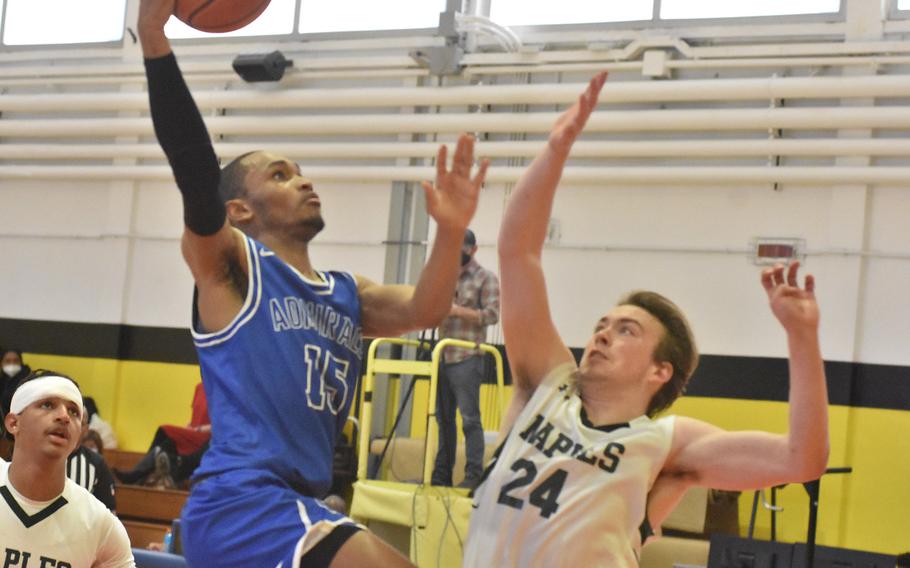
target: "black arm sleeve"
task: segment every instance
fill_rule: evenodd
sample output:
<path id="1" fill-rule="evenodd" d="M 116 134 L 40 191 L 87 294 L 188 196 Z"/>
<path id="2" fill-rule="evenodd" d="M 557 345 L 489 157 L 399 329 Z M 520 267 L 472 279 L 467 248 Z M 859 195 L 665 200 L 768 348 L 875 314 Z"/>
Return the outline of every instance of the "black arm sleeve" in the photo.
<path id="1" fill-rule="evenodd" d="M 218 194 L 220 168 L 202 117 L 181 74 L 174 53 L 162 57 L 145 60 L 145 64 L 152 121 L 158 141 L 166 155 L 183 198 L 185 226 L 193 232 L 203 236 L 214 234 L 223 226 L 226 215 L 224 206 Z"/>

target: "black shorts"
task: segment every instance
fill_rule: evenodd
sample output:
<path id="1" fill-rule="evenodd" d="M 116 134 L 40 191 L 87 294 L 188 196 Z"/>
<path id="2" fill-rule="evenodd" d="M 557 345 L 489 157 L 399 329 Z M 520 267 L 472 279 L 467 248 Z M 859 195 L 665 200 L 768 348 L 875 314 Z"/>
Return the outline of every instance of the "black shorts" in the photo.
<path id="1" fill-rule="evenodd" d="M 337 526 L 327 536 L 323 538 L 309 551 L 302 556 L 300 560 L 299 568 L 324 568 L 329 566 L 337 553 L 347 540 L 355 534 L 364 529 L 355 525 L 346 524 Z"/>

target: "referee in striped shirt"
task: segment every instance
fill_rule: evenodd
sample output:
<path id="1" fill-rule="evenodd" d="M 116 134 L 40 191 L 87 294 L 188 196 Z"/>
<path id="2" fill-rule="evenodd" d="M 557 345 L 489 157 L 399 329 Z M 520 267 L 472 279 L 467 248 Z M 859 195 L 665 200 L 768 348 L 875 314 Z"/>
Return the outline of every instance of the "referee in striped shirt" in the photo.
<path id="1" fill-rule="evenodd" d="M 69 457 L 67 461 L 66 471 L 67 477 L 90 492 L 110 510 L 114 513 L 116 506 L 114 488 L 114 480 L 111 472 L 100 453 L 85 447 L 82 443 L 88 430 L 88 413 L 83 411 L 82 420 L 82 428 L 80 445 L 76 449 Z"/>

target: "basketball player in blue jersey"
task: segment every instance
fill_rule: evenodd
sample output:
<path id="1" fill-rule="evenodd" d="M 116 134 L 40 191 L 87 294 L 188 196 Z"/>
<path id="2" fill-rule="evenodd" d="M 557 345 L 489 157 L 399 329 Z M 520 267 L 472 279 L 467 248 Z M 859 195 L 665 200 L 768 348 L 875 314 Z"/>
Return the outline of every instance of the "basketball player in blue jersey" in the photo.
<path id="1" fill-rule="evenodd" d="M 462 238 L 476 207 L 487 163 L 472 177 L 473 140 L 465 135 L 459 139 L 451 170 L 446 169 L 446 149 L 439 149 L 436 184 L 424 183 L 428 211 L 438 226 L 432 251 L 417 286 L 385 286 L 348 273 L 317 270 L 310 262 L 307 243 L 324 227 L 319 196 L 294 161 L 262 150 L 241 156 L 220 171 L 206 128 L 180 72 L 163 29 L 174 8 L 174 0 L 142 0 L 138 28 L 145 60 L 152 117 L 158 139 L 166 154 L 183 197 L 185 229 L 181 249 L 196 283 L 193 330 L 212 422 L 212 444 L 197 471 L 191 495 L 182 514 L 183 545 L 190 565 L 227 567 L 372 566 L 392 567 L 410 565 L 403 556 L 348 518 L 326 507 L 320 500 L 331 486 L 333 446 L 348 414 L 361 368 L 362 336 L 392 336 L 437 325 L 449 311 L 457 277 Z"/>
<path id="2" fill-rule="evenodd" d="M 744 490 L 815 479 L 824 472 L 828 453 L 826 384 L 818 337 L 819 310 L 814 295 L 814 279 L 807 275 L 804 288 L 797 283 L 797 264 L 765 270 L 761 278 L 773 313 L 787 333 L 790 365 L 790 429 L 783 436 L 762 432 L 727 432 L 701 421 L 684 417 L 652 418 L 670 405 L 682 392 L 698 361 L 694 339 L 683 313 L 671 302 L 655 292 L 634 292 L 597 320 L 579 365 L 558 334 L 549 310 L 541 259 L 554 194 L 571 147 L 592 112 L 607 75 L 596 76 L 578 102 L 557 121 L 544 148 L 515 187 L 507 205 L 499 240 L 503 331 L 515 389 L 502 429 L 504 439 L 475 494 L 475 506 L 464 556 L 464 566 L 573 566 L 621 568 L 637 566 L 645 521 L 657 527 L 690 486 Z"/>

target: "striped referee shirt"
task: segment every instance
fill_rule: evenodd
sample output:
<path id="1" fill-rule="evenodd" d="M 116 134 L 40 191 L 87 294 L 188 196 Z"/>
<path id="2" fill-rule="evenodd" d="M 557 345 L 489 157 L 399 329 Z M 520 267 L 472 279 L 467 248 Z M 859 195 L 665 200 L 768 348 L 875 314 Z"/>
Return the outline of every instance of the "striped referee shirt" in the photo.
<path id="1" fill-rule="evenodd" d="M 67 477 L 90 492 L 110 510 L 115 511 L 114 479 L 102 456 L 97 453 L 80 445 L 68 458 L 66 469 Z"/>
<path id="2" fill-rule="evenodd" d="M 473 257 L 462 268 L 455 292 L 454 304 L 481 312 L 481 320 L 479 324 L 462 318 L 450 317 L 445 319 L 439 329 L 441 338 L 452 338 L 479 343 L 486 342 L 487 326 L 496 324 L 499 320 L 500 302 L 499 280 L 494 273 L 484 268 Z M 449 363 L 457 363 L 479 353 L 479 351 L 454 347 L 449 347 L 444 354 L 444 362 Z"/>

